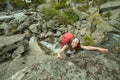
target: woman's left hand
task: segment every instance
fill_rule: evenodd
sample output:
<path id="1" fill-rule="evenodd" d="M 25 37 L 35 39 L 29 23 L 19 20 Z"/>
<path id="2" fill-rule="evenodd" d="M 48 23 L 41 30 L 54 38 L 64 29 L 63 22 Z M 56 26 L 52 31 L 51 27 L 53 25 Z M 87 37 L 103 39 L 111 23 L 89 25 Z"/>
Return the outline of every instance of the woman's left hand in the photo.
<path id="1" fill-rule="evenodd" d="M 102 52 L 108 52 L 108 49 L 100 48 L 99 47 L 99 51 Z"/>

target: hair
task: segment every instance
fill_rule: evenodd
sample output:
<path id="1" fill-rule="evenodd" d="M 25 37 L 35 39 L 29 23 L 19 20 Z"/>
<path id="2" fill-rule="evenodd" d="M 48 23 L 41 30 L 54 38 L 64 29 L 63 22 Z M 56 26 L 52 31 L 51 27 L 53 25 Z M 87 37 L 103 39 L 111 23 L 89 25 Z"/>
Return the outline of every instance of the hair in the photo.
<path id="1" fill-rule="evenodd" d="M 72 47 L 71 44 L 74 39 L 73 37 L 72 39 L 70 39 L 69 43 L 68 41 L 68 45 L 71 51 L 72 50 L 74 49 Z M 79 52 L 81 48 L 80 43 L 80 39 L 79 42 L 77 45 L 77 47 L 75 47 L 76 52 Z"/>

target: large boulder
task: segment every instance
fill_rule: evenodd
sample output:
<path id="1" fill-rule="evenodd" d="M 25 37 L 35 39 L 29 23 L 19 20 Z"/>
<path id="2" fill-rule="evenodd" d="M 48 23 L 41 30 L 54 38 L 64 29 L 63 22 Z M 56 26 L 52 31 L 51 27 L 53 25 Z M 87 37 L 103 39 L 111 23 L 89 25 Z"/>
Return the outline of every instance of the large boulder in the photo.
<path id="1" fill-rule="evenodd" d="M 117 30 L 119 30 L 120 32 L 120 26 L 119 28 L 120 24 L 120 21 L 118 20 L 110 20 L 112 21 L 108 21 L 109 25 L 110 25 Z"/>
<path id="2" fill-rule="evenodd" d="M 52 28 L 55 26 L 55 22 L 52 20 L 51 20 L 47 23 L 47 27 L 51 29 Z"/>
<path id="3" fill-rule="evenodd" d="M 83 20 L 88 18 L 90 16 L 88 14 L 79 10 L 75 8 L 73 9 L 75 14 L 79 16 L 79 20 Z"/>
<path id="4" fill-rule="evenodd" d="M 106 34 L 104 41 L 103 39 L 102 45 L 104 45 L 110 49 L 110 51 L 113 51 L 114 53 L 118 53 L 119 55 L 120 51 L 120 32 L 114 31 L 110 31 L 112 32 L 108 32 L 107 35 Z"/>
<path id="5" fill-rule="evenodd" d="M 101 5 L 100 6 L 100 12 L 109 11 L 110 10 L 119 9 L 120 7 L 120 3 L 119 5 L 120 1 L 110 1 L 105 3 Z"/>
<path id="6" fill-rule="evenodd" d="M 109 24 L 109 23 L 104 21 L 104 22 L 101 23 L 96 25 L 96 29 L 92 34 L 92 38 L 96 44 L 101 44 L 99 43 L 103 42 L 104 38 L 105 38 L 105 34 L 108 32 L 112 31 L 116 31 L 118 29 L 116 29 Z"/>
<path id="7" fill-rule="evenodd" d="M 18 80 L 19 77 L 19 80 L 25 80 L 30 79 L 34 80 L 38 79 L 42 80 L 46 79 L 61 80 L 71 80 L 69 79 L 76 80 L 85 80 L 89 79 L 90 80 L 94 80 L 98 79 L 102 80 L 106 79 L 111 80 L 115 79 L 114 80 L 120 79 L 119 75 L 120 75 L 119 69 L 120 71 L 120 65 L 117 63 L 120 62 L 116 60 L 116 56 L 112 54 L 105 54 L 107 55 L 97 52 L 92 52 L 92 53 L 88 51 L 84 51 L 80 53 L 73 56 L 70 57 L 72 58 L 64 58 L 60 60 L 57 60 L 53 58 L 49 59 L 44 58 L 42 61 L 42 59 L 38 62 L 32 65 L 28 68 L 29 67 L 19 70 L 21 71 L 17 71 L 19 72 L 13 75 L 15 76 L 10 77 L 10 80 L 14 79 Z M 110 58 L 112 57 L 113 59 Z M 114 76 L 113 74 L 114 72 Z"/>
<path id="8" fill-rule="evenodd" d="M 29 28 L 33 33 L 39 33 L 38 27 L 40 26 L 39 22 L 35 24 L 31 24 Z"/>
<path id="9" fill-rule="evenodd" d="M 49 59 L 47 55 L 45 55 L 45 53 L 39 46 L 35 38 L 34 40 L 33 37 L 30 39 L 30 43 L 31 42 L 29 47 L 30 49 L 29 53 L 27 54 L 27 52 L 24 53 L 27 55 L 24 56 L 18 56 L 10 62 L 9 62 L 7 67 L 6 68 L 6 72 L 5 70 L 4 76 L 0 77 L 0 80 L 9 80 L 10 76 L 12 78 L 17 78 L 21 79 L 22 78 L 17 76 L 19 75 L 15 75 L 13 74 L 18 74 L 25 70 L 27 70 L 29 66 L 30 67 L 32 65 L 36 64 L 35 63 L 40 61 L 41 60 L 45 59 L 45 58 Z"/>
<path id="10" fill-rule="evenodd" d="M 24 52 L 30 51 L 29 50 L 28 44 L 29 46 L 28 41 L 26 38 L 25 34 L 17 34 L 19 35 L 7 36 L 0 36 L 0 62 L 4 62 L 5 60 L 14 59 L 15 57 L 24 55 Z"/>
<path id="11" fill-rule="evenodd" d="M 26 36 L 23 34 L 17 34 L 19 35 L 7 36 L 0 36 L 0 48 L 2 48 L 2 47 L 10 45 L 15 43 L 16 42 L 23 40 L 23 38 Z"/>

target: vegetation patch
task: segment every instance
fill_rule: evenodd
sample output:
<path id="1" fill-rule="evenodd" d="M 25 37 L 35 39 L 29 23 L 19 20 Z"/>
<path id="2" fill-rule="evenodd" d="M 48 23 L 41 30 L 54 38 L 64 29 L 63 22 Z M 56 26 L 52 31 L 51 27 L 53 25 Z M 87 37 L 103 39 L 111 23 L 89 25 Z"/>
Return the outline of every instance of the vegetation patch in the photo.
<path id="1" fill-rule="evenodd" d="M 89 6 L 88 4 L 85 4 L 81 6 L 76 7 L 79 9 L 77 10 L 79 10 L 89 14 L 88 10 Z"/>
<path id="2" fill-rule="evenodd" d="M 111 12 L 109 11 L 107 12 L 106 12 L 102 14 L 101 15 L 101 16 L 107 18 L 105 17 L 110 18 L 110 16 L 112 16 Z"/>
<path id="3" fill-rule="evenodd" d="M 18 7 L 21 8 L 25 8 L 25 4 L 24 1 L 20 0 L 12 0 L 13 4 Z"/>
<path id="4" fill-rule="evenodd" d="M 57 9 L 62 9 L 67 7 L 66 1 L 68 0 L 57 0 L 59 1 L 55 0 L 52 0 L 51 3 L 51 7 Z"/>
<path id="5" fill-rule="evenodd" d="M 120 42 L 118 42 L 118 43 L 114 49 L 112 50 L 116 53 L 118 53 L 120 50 Z"/>
<path id="6" fill-rule="evenodd" d="M 88 0 L 71 0 L 75 3 L 82 3 L 80 4 L 88 3 L 90 1 Z"/>
<path id="7" fill-rule="evenodd" d="M 88 45 L 92 46 L 96 44 L 95 43 L 92 39 L 91 36 L 91 34 L 83 36 L 83 40 L 84 40 L 83 44 L 87 46 Z"/>
<path id="8" fill-rule="evenodd" d="M 57 19 L 58 23 L 63 24 L 69 24 L 73 23 L 79 19 L 79 15 L 78 17 L 73 11 L 73 9 L 69 8 L 70 9 L 66 9 L 61 12 L 60 11 L 57 15 Z"/>
<path id="9" fill-rule="evenodd" d="M 99 13 L 95 13 L 91 15 L 90 15 L 88 19 L 89 21 L 96 25 L 102 23 L 103 21 L 103 20 L 100 15 Z"/>
<path id="10" fill-rule="evenodd" d="M 51 19 L 56 15 L 57 11 L 56 9 L 52 8 L 50 8 L 44 7 L 42 11 L 44 14 L 44 18 L 47 20 Z"/>

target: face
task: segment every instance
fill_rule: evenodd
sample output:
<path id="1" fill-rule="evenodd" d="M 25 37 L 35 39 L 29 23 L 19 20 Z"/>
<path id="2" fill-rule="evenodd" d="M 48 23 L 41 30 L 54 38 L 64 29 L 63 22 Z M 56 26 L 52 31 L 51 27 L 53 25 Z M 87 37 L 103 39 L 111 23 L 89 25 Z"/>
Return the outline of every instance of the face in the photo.
<path id="1" fill-rule="evenodd" d="M 74 42 L 73 42 L 71 44 L 72 48 L 78 47 L 77 46 L 78 43 Z"/>

